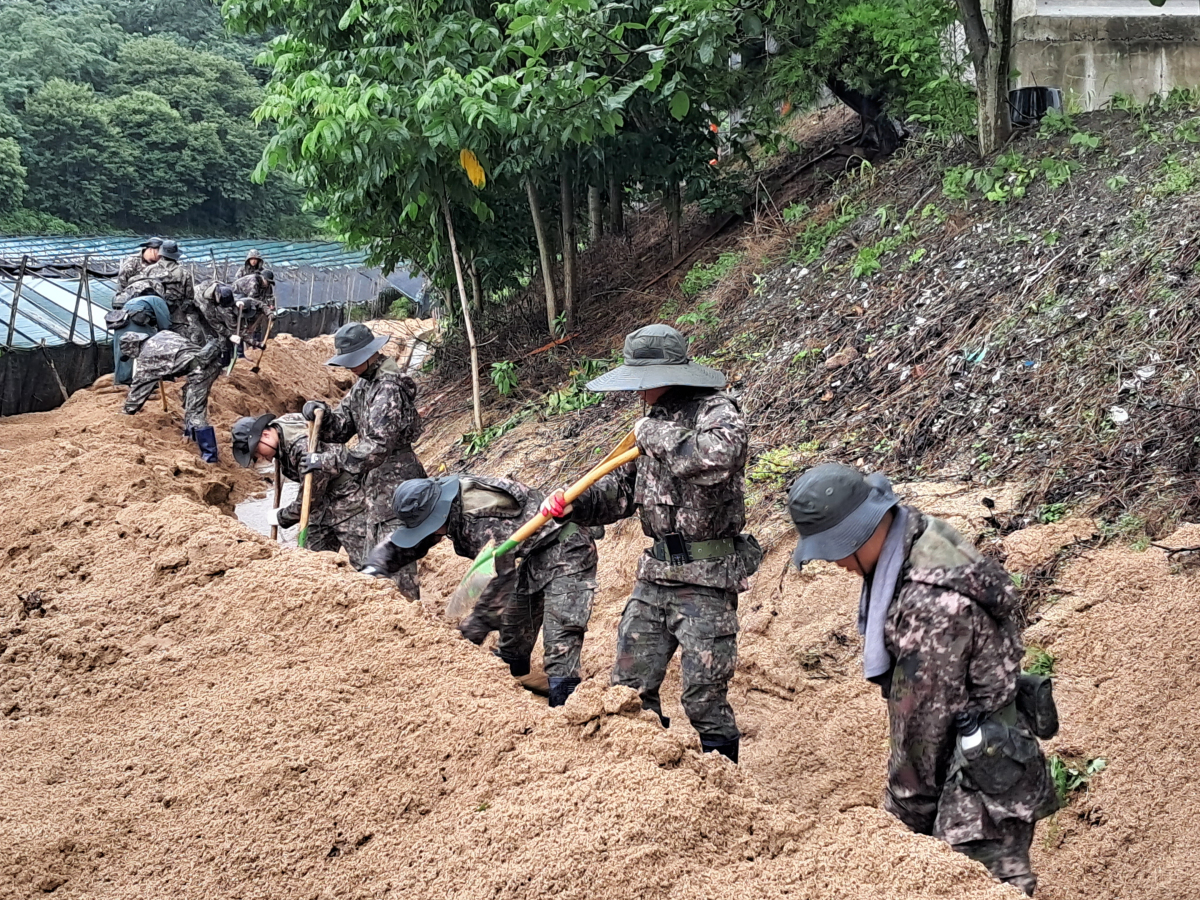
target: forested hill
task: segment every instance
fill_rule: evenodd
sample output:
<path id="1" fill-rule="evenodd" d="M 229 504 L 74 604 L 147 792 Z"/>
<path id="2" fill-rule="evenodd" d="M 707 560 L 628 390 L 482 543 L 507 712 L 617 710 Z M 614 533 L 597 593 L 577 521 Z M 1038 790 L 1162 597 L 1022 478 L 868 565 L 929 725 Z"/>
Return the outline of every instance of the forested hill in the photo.
<path id="1" fill-rule="evenodd" d="M 69 233 L 121 230 L 293 237 L 312 232 L 312 218 L 301 213 L 301 193 L 284 178 L 273 176 L 260 186 L 250 179 L 270 135 L 269 126 L 256 127 L 251 115 L 261 99 L 264 73 L 253 66 L 264 39 L 228 35 L 215 0 L 1 0 L 0 5 L 0 233 Z"/>

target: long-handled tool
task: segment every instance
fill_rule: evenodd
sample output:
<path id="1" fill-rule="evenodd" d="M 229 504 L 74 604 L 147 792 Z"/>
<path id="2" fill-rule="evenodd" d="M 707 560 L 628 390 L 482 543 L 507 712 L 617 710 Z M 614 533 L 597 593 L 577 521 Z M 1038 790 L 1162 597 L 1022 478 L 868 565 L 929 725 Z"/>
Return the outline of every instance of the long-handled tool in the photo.
<path id="1" fill-rule="evenodd" d="M 307 534 L 311 502 L 313 473 L 309 472 L 304 478 L 301 512 L 297 541 L 298 547 L 305 548 L 307 541 Z M 318 453 L 317 445 L 318 438 L 325 409 L 318 407 L 315 412 L 314 419 L 310 422 L 308 430 L 307 453 Z"/>
<path id="2" fill-rule="evenodd" d="M 280 449 L 277 447 L 274 463 L 274 499 L 273 510 L 277 511 L 280 508 L 282 499 L 282 488 L 281 465 L 279 455 Z M 271 540 L 278 540 L 278 533 L 279 529 L 277 524 L 271 525 Z"/>
<path id="3" fill-rule="evenodd" d="M 238 313 L 236 331 L 237 341 L 233 342 L 234 346 L 231 361 L 226 372 L 227 377 L 231 375 L 236 365 L 241 348 L 242 336 L 242 324 L 244 308 L 244 304 L 238 307 Z"/>
<path id="4" fill-rule="evenodd" d="M 158 383 L 163 413 L 169 412 L 168 402 L 165 391 L 165 382 L 160 380 Z"/>
<path id="5" fill-rule="evenodd" d="M 447 605 L 446 615 L 451 618 L 459 618 L 472 608 L 488 584 L 496 575 L 495 558 L 510 552 L 549 522 L 550 518 L 539 513 L 504 542 L 495 548 L 485 547 L 474 561 Z M 605 475 L 636 459 L 639 455 L 635 437 L 632 431 L 609 455 L 580 479 L 564 491 L 566 503 L 571 503 Z"/>
<path id="6" fill-rule="evenodd" d="M 263 345 L 258 359 L 250 371 L 254 374 L 259 374 L 261 363 L 266 351 L 273 326 L 276 317 L 272 314 L 269 318 L 268 325 L 264 336 Z"/>

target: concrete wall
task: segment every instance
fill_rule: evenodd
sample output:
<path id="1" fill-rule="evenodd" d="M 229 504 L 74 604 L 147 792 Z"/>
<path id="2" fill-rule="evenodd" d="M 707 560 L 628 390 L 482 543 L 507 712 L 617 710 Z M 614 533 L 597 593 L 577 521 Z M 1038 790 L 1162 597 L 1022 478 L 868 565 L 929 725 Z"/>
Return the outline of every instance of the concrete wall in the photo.
<path id="1" fill-rule="evenodd" d="M 1068 3 L 1063 0 L 1018 0 L 1022 9 L 1036 4 L 1040 14 L 1021 17 L 1014 22 L 1013 67 L 1020 72 L 1015 86 L 1060 86 L 1073 102 L 1085 109 L 1099 109 L 1117 93 L 1131 95 L 1141 101 L 1178 87 L 1200 87 L 1200 7 L 1193 3 L 1166 3 L 1167 15 L 1058 15 L 1059 10 L 1117 7 L 1158 11 L 1144 0 L 1137 4 L 1115 2 Z M 1186 7 L 1192 15 L 1178 14 Z"/>

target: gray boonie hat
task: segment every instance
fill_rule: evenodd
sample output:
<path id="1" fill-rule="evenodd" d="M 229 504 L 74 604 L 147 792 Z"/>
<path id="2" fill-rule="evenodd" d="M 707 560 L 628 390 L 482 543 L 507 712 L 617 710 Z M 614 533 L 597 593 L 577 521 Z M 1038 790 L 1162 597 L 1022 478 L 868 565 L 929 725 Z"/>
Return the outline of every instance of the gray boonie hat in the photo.
<path id="1" fill-rule="evenodd" d="M 152 237 L 143 242 L 140 246 L 147 249 L 159 249 L 163 243 L 163 239 L 156 237 Z"/>
<path id="2" fill-rule="evenodd" d="M 800 536 L 792 560 L 798 568 L 810 560 L 837 561 L 851 556 L 867 542 L 887 512 L 900 504 L 887 478 L 878 472 L 865 477 L 856 469 L 836 463 L 826 463 L 815 467 L 802 474 L 791 486 L 788 497 L 788 510 Z"/>
<path id="3" fill-rule="evenodd" d="M 159 250 L 160 256 L 169 260 L 178 261 L 181 255 L 181 251 L 177 242 L 173 240 L 162 240 Z"/>
<path id="4" fill-rule="evenodd" d="M 150 336 L 145 334 L 131 331 L 127 331 L 121 335 L 119 342 L 119 348 L 122 358 L 127 359 L 137 359 L 142 349 L 143 342 Z"/>
<path id="5" fill-rule="evenodd" d="M 726 378 L 720 371 L 689 361 L 686 339 L 677 330 L 666 325 L 654 324 L 642 328 L 628 335 L 624 344 L 624 365 L 600 376 L 587 384 L 587 389 L 598 392 L 637 391 L 670 386 L 689 386 L 709 388 L 722 388 L 728 383 Z"/>
<path id="6" fill-rule="evenodd" d="M 402 526 L 394 530 L 390 538 L 391 543 L 403 549 L 412 548 L 441 528 L 447 521 L 452 503 L 457 498 L 460 488 L 458 476 L 447 476 L 439 479 L 412 479 L 399 484 L 394 492 L 392 501 L 393 515 L 402 522 Z"/>
<path id="7" fill-rule="evenodd" d="M 274 414 L 267 413 L 256 417 L 242 417 L 235 422 L 231 430 L 232 450 L 235 459 L 242 467 L 249 467 L 253 463 L 259 442 L 265 429 L 275 418 Z"/>
<path id="8" fill-rule="evenodd" d="M 375 336 L 367 326 L 361 323 L 349 323 L 338 329 L 334 336 L 336 355 L 326 361 L 326 365 L 334 365 L 349 368 L 353 368 L 367 361 L 389 341 L 389 335 Z"/>

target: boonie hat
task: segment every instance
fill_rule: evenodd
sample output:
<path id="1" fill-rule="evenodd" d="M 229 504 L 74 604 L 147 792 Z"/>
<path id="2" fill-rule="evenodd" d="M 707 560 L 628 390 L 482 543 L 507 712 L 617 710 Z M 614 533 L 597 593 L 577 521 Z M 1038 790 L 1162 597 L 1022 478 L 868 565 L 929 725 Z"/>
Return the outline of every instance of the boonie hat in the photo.
<path id="1" fill-rule="evenodd" d="M 460 485 L 458 476 L 447 476 L 439 479 L 412 479 L 399 484 L 394 492 L 392 503 L 393 515 L 401 521 L 401 527 L 394 530 L 390 538 L 391 543 L 403 549 L 412 548 L 441 528 L 447 521 L 452 503 L 459 494 Z"/>
<path id="2" fill-rule="evenodd" d="M 338 329 L 334 336 L 336 355 L 326 361 L 326 365 L 334 365 L 349 368 L 353 368 L 367 361 L 389 341 L 389 335 L 375 336 L 367 326 L 361 323 L 349 323 Z"/>
<path id="3" fill-rule="evenodd" d="M 251 466 L 264 430 L 277 417 L 269 413 L 254 417 L 243 417 L 237 420 L 232 427 L 231 431 L 233 455 L 238 464 L 244 467 Z"/>
<path id="4" fill-rule="evenodd" d="M 728 383 L 726 378 L 720 371 L 690 361 L 687 352 L 687 342 L 681 333 L 668 325 L 654 324 L 642 328 L 628 335 L 624 344 L 624 364 L 587 383 L 587 389 L 598 392 L 637 391 L 669 386 L 689 386 L 711 388 L 722 388 Z"/>
<path id="5" fill-rule="evenodd" d="M 121 336 L 119 340 L 119 348 L 122 359 L 135 359 L 139 356 L 143 342 L 148 339 L 149 335 L 133 331 L 126 331 Z"/>
<path id="6" fill-rule="evenodd" d="M 887 478 L 878 472 L 865 477 L 856 469 L 838 463 L 826 463 L 812 468 L 800 476 L 788 491 L 788 510 L 800 536 L 792 559 L 798 568 L 810 560 L 837 561 L 851 556 L 866 543 L 888 511 L 900 503 Z"/>
<path id="7" fill-rule="evenodd" d="M 159 248 L 160 256 L 169 260 L 176 261 L 180 258 L 181 252 L 178 243 L 173 240 L 168 239 L 162 241 Z"/>
<path id="8" fill-rule="evenodd" d="M 140 246 L 143 248 L 158 249 L 163 245 L 163 239 L 158 237 L 152 237 L 143 242 Z"/>

